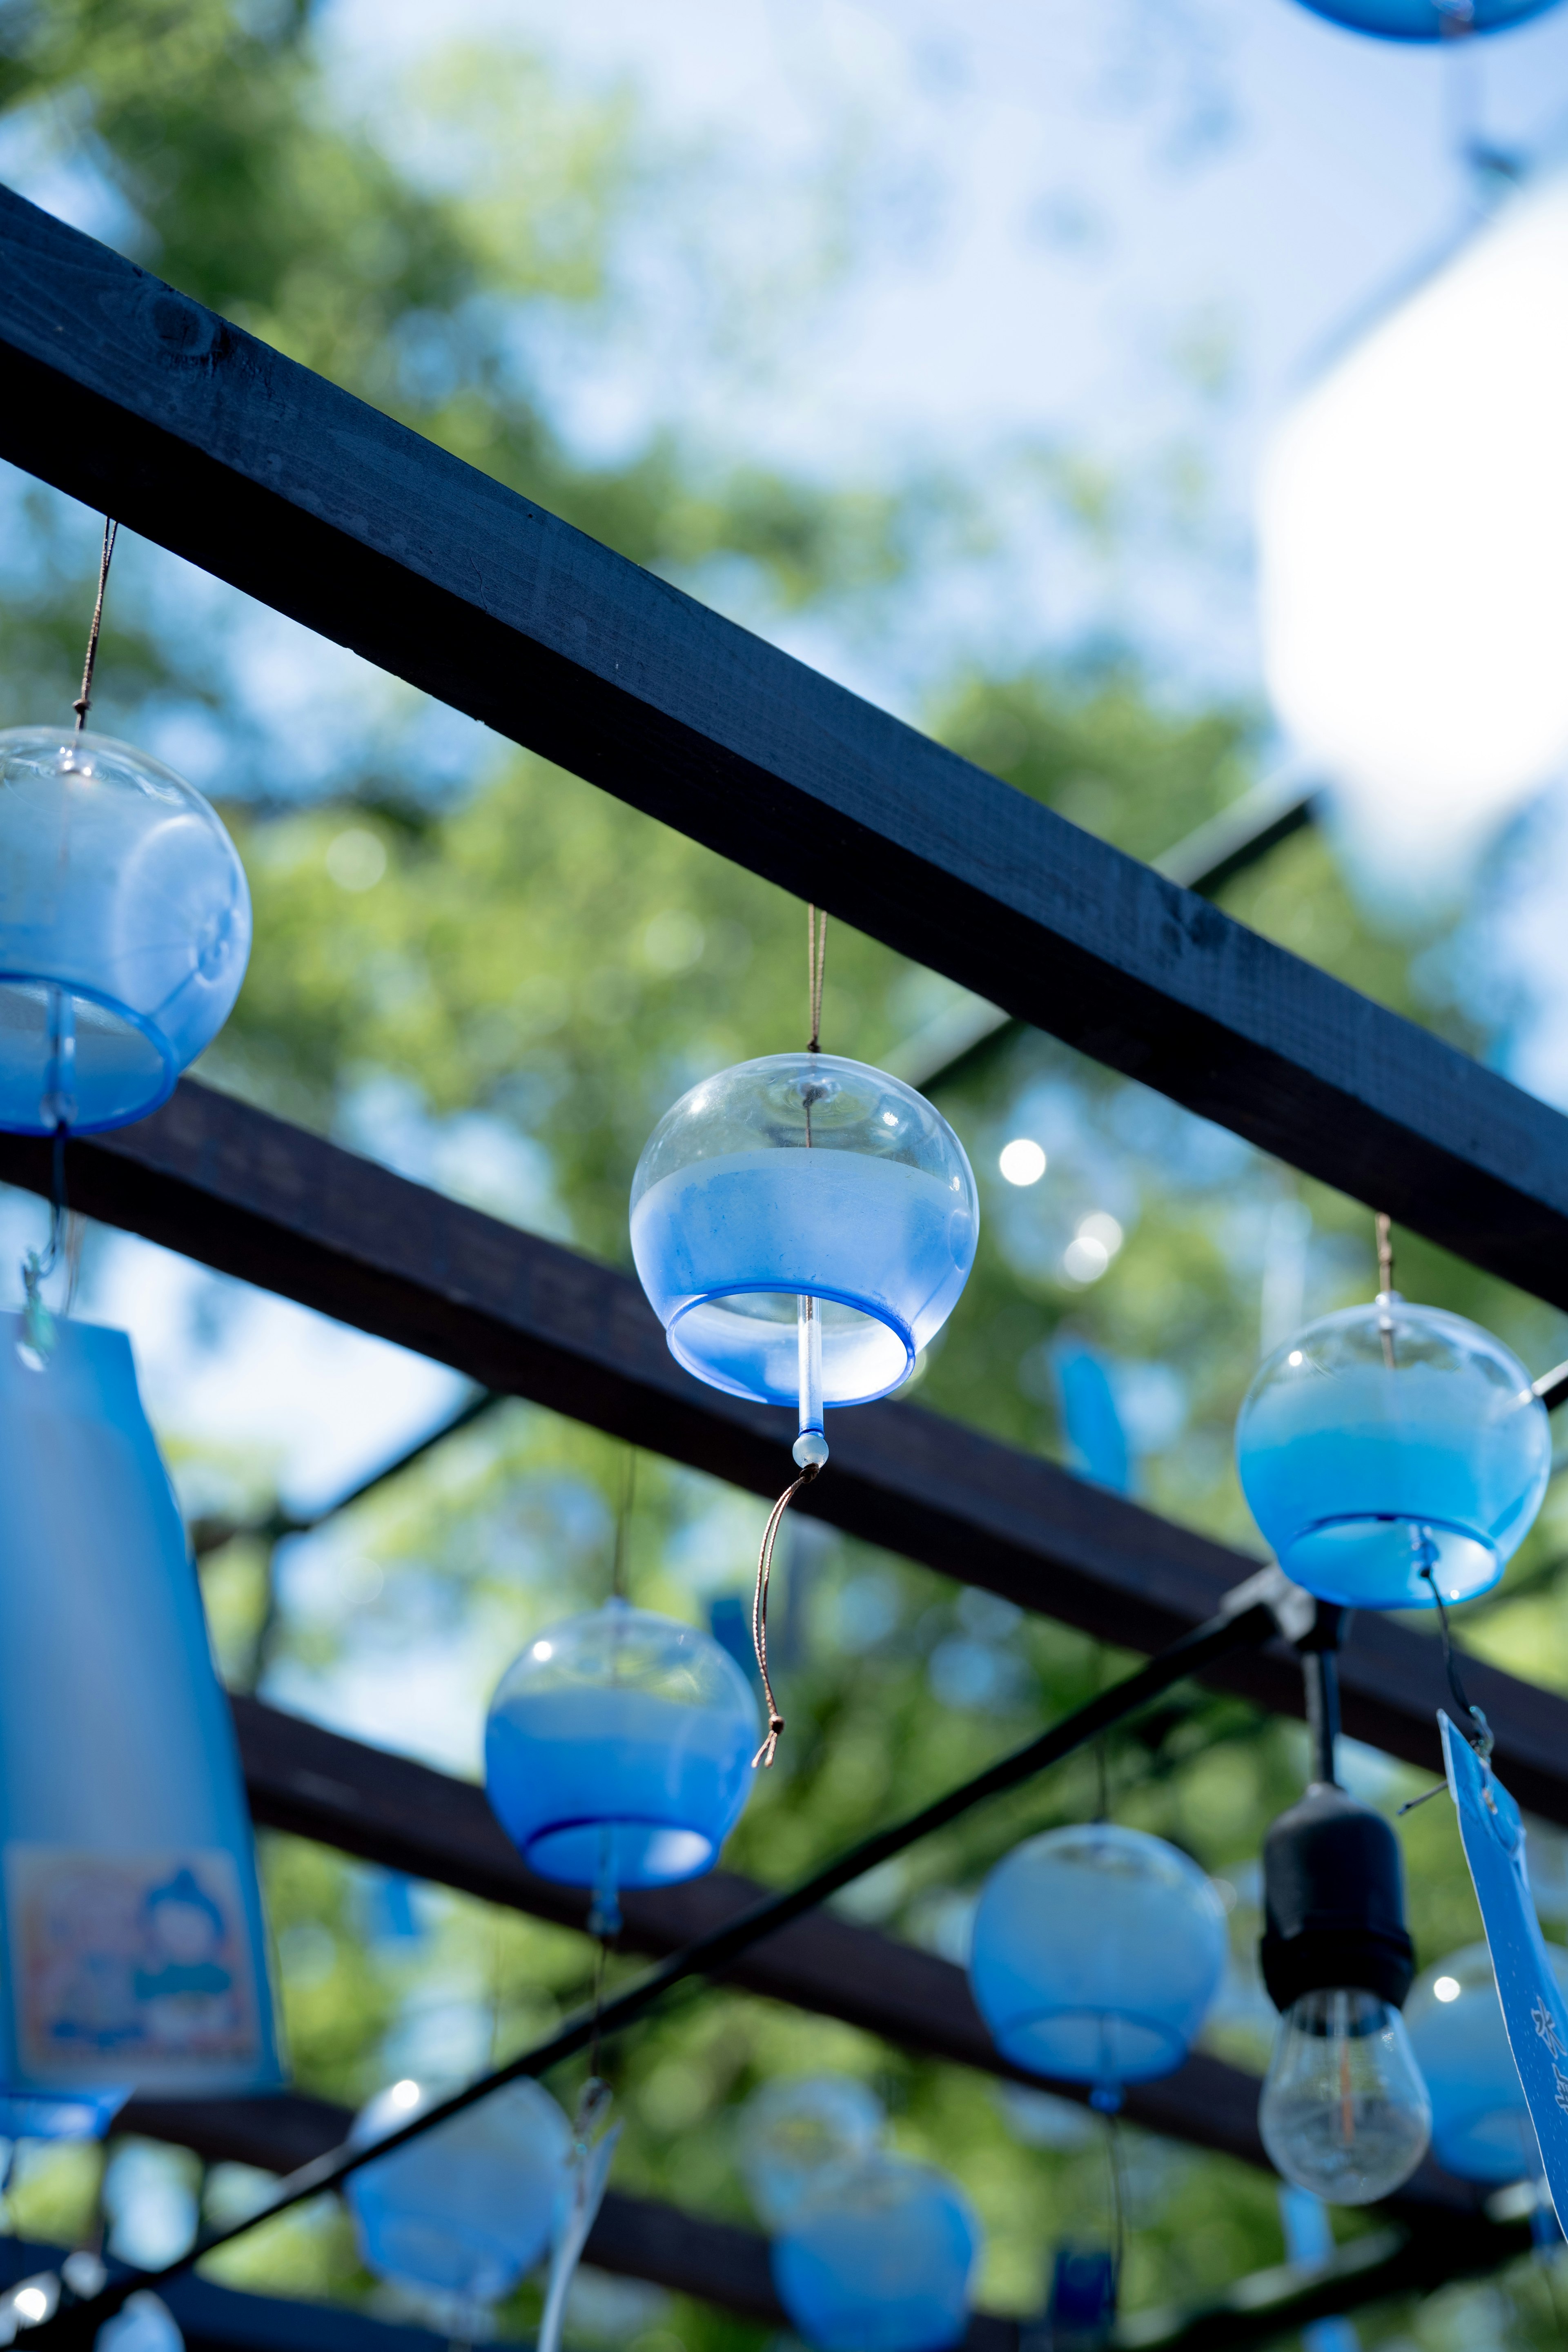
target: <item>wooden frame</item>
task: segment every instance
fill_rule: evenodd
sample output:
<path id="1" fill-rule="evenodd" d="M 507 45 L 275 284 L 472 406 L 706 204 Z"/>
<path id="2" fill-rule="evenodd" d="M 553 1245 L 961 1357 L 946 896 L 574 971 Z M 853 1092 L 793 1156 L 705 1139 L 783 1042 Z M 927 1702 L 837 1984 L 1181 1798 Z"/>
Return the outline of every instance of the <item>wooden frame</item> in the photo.
<path id="1" fill-rule="evenodd" d="M 1504 1081 L 600 547 L 12 194 L 0 191 L 7 304 L 0 323 L 0 453 L 239 587 L 1027 1020 L 1542 1297 L 1568 1307 L 1568 1122 Z M 73 1197 L 90 1213 L 759 1493 L 777 1487 L 781 1422 L 699 1389 L 675 1369 L 636 1286 L 201 1088 L 187 1085 L 153 1121 L 73 1150 Z M 845 1528 L 1124 1645 L 1155 1648 L 1200 1622 L 1249 1563 L 1011 1450 L 903 1405 L 856 1415 L 809 1506 Z M 1433 1760 L 1436 1650 L 1383 1620 L 1363 1620 L 1343 1662 L 1346 1728 L 1412 1761 Z M 1499 1764 L 1523 1801 L 1568 1823 L 1568 1706 L 1477 1665 L 1474 1693 L 1500 1727 Z M 306 1800 L 308 1729 L 273 1732 L 296 1747 L 286 1791 L 257 1794 L 258 1811 L 365 1851 L 363 1801 Z M 1278 1645 L 1214 1668 L 1214 1678 L 1274 1708 L 1301 1712 L 1296 1662 Z M 816 1919 L 788 1958 L 748 1959 L 797 2000 L 837 1923 Z M 0 1175 L 47 1190 L 42 1149 L 5 1138 Z M 423 1865 L 435 1877 L 468 1867 L 436 1844 Z M 877 1955 L 889 1981 L 922 1956 Z M 947 2055 L 973 2043 L 950 2016 Z M 253 1747 L 268 1735 L 263 1709 L 247 1718 Z"/>
<path id="2" fill-rule="evenodd" d="M 230 1097 L 186 1080 L 163 1111 L 134 1128 L 72 1144 L 70 1197 L 81 1211 L 458 1369 L 485 1387 L 524 1397 L 762 1496 L 776 1494 L 793 1429 L 786 1414 L 721 1395 L 679 1370 L 635 1280 L 465 1206 Z M 837 1418 L 831 1469 L 795 1505 L 847 1532 L 1121 1646 L 1155 1651 L 1205 1620 L 1258 1563 L 1035 1457 L 911 1404 L 890 1402 Z M 1340 1666 L 1346 1731 L 1423 1769 L 1441 1769 L 1434 1712 L 1446 1689 L 1436 1643 L 1370 1612 L 1354 1619 Z M 1568 1701 L 1475 1660 L 1465 1672 L 1498 1737 L 1498 1769 L 1528 1808 L 1568 1826 Z M 1283 1643 L 1219 1662 L 1204 1677 L 1282 1714 L 1303 1713 L 1300 1668 Z M 51 1155 L 45 1142 L 0 1134 L 0 1179 L 47 1193 Z"/>
<path id="3" fill-rule="evenodd" d="M 1568 1120 L 1425 1031 L 1381 1008 L 344 393 L 12 193 L 0 193 L 0 454 L 262 601 L 1034 1024 L 1520 1286 L 1568 1307 Z"/>

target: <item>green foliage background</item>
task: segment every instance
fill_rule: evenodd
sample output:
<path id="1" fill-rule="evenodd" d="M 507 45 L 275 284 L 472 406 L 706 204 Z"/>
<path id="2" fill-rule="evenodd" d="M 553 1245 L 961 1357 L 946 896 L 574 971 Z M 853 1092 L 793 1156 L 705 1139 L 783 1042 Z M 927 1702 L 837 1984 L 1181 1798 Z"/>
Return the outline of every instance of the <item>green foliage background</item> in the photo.
<path id="1" fill-rule="evenodd" d="M 568 92 L 537 58 L 503 48 L 446 53 L 418 84 L 347 97 L 326 69 L 321 26 L 293 0 L 2 0 L 0 102 L 16 152 L 77 175 L 119 244 L 182 288 L 616 548 L 767 625 L 804 613 L 845 630 L 889 628 L 952 550 L 984 560 L 993 485 L 914 481 L 850 489 L 787 478 L 656 425 L 621 463 L 585 463 L 563 432 L 530 362 L 530 321 L 615 324 L 629 299 L 616 265 L 624 226 L 707 167 L 649 144 L 633 91 Z M 800 1038 L 804 1010 L 803 910 L 774 889 L 533 757 L 434 719 L 403 688 L 374 683 L 308 747 L 244 688 L 253 615 L 128 547 L 110 595 L 98 719 L 109 731 L 205 742 L 256 894 L 257 948 L 239 1010 L 203 1075 L 376 1154 L 420 1152 L 433 1181 L 622 1264 L 630 1171 L 652 1120 L 700 1075 Z M 1258 1357 L 1260 1294 L 1285 1208 L 1307 1214 L 1306 1301 L 1317 1312 L 1367 1292 L 1369 1216 L 1039 1034 L 984 1055 L 940 1096 L 981 1174 L 983 1252 L 963 1307 L 920 1373 L 921 1400 L 1018 1444 L 1065 1457 L 1048 1350 L 1058 1334 L 1088 1340 L 1114 1369 L 1130 1405 L 1144 1498 L 1246 1549 L 1255 1542 L 1230 1467 L 1229 1427 Z M 208 1611 L 231 1679 L 330 1713 L 344 1671 L 393 1674 L 426 1645 L 468 1684 L 476 1724 L 500 1668 L 544 1622 L 604 1595 L 622 1468 L 618 1449 L 540 1409 L 509 1404 L 332 1525 L 300 1575 L 241 1535 L 206 1562 Z M 807 1527 L 792 1532 L 779 1634 L 790 1734 L 727 1859 L 778 1884 L 1082 1700 L 1124 1663 L 1069 1631 Z M 1038 2307 L 1053 2247 L 1108 2228 L 1099 2129 L 1078 2115 L 729 1990 L 706 1990 L 627 2036 L 614 2061 L 627 2130 L 616 2179 L 697 2210 L 749 2220 L 734 2162 L 740 2104 L 773 2074 L 841 2066 L 878 2085 L 897 2146 L 948 2166 L 973 2198 L 987 2233 L 980 2300 L 1020 2314 Z M 264 1863 L 297 2080 L 353 2105 L 399 2070 L 460 2071 L 525 2045 L 584 1993 L 591 1953 L 581 1938 L 426 1889 L 392 1928 L 378 1875 L 292 1840 L 268 1838 Z M 1043 643 L 1032 661 L 995 675 L 956 649 L 923 714 L 931 730 L 1007 781 L 1141 856 L 1158 855 L 1257 780 L 1262 736 L 1256 712 L 1186 707 L 1122 650 L 1090 657 Z M 1236 1973 L 1211 2032 L 1216 2048 L 1257 2066 L 1264 2019 L 1251 1960 L 1260 1832 L 1301 1781 L 1301 1732 L 1193 1689 L 1110 1743 L 1104 1763 L 1116 1816 L 1174 1838 L 1224 1880 L 1234 1901 Z M 1234 2163 L 1131 2136 L 1130 2307 L 1201 2300 L 1281 2255 L 1273 2183 Z M 1376 996 L 1484 1049 L 1447 984 L 1441 940 L 1378 928 L 1316 832 L 1299 835 L 1224 894 L 1229 911 Z M 0 718 L 37 720 L 73 692 L 95 533 L 64 501 L 13 480 L 1 587 Z M 1097 1802 L 1097 1759 L 1080 1759 L 877 1874 L 845 1907 L 940 1949 L 959 1949 L 967 1897 L 1011 1843 Z M 689 1617 L 743 1588 L 762 1513 L 752 1499 L 645 1460 L 627 1544 L 634 1598 Z M 954 1009 L 960 992 L 837 923 L 831 932 L 824 1034 L 836 1051 L 886 1061 Z M 1538 1679 L 1568 1686 L 1568 1623 L 1556 1494 L 1501 1598 L 1473 1609 L 1463 1637 Z M 1542 2273 L 1528 2269 L 1360 2322 L 1368 2345 L 1524 2345 L 1555 2340 Z M 237 2283 L 389 2306 L 333 2208 L 274 2225 L 214 2264 Z M 1568 1351 L 1553 1314 L 1409 1240 L 1404 1285 L 1496 1328 L 1537 1368 Z M 697 2305 L 604 2294 L 581 2305 L 578 2337 L 660 2352 L 720 2352 L 759 2333 Z M 1402 1824 L 1424 1960 L 1478 1932 L 1446 1807 Z M 729 300 L 715 344 L 781 299 L 804 306 L 853 260 L 853 173 L 847 163 L 815 242 Z M 100 2168 L 82 2150 L 24 2154 L 9 2200 L 16 2229 L 61 2237 L 90 2229 Z M 193 1508 L 264 1515 L 275 1465 L 167 1433 Z M 1101 1281 L 1075 1285 L 1061 1255 L 1087 1213 L 1113 1213 L 1126 1239 Z M 238 2169 L 159 2158 L 174 2186 L 222 2213 L 255 2190 Z M 1048 1143 L 1047 1179 L 1016 1192 L 995 1173 L 1000 1144 L 1022 1132 Z M 1362 1754 L 1356 1784 L 1392 1808 L 1417 1778 Z M 1054 478 L 1093 533 L 1115 509 L 1059 460 Z M 534 2289 L 500 2315 L 503 2333 L 527 2330 Z"/>

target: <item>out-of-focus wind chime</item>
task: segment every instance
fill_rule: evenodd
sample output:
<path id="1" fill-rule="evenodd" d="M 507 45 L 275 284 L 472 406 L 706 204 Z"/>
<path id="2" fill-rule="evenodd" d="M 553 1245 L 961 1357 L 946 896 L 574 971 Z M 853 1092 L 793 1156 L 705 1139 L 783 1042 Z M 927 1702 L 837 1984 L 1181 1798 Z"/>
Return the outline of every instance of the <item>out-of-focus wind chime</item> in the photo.
<path id="1" fill-rule="evenodd" d="M 115 524 L 108 525 L 75 729 L 37 726 L 0 732 L 0 1128 L 51 1139 L 55 1195 L 48 1246 L 25 1263 L 25 1309 L 0 1321 L 0 2134 L 46 2136 L 100 2131 L 133 2089 L 179 2096 L 268 2088 L 280 2080 L 249 1821 L 228 1708 L 214 1671 L 199 1591 L 174 1495 L 142 1406 L 128 1338 L 47 1306 L 44 1285 L 66 1262 L 68 1139 L 126 1125 L 155 1108 L 229 1014 L 247 967 L 251 919 L 244 870 L 223 824 L 205 799 L 153 758 L 86 729 Z"/>

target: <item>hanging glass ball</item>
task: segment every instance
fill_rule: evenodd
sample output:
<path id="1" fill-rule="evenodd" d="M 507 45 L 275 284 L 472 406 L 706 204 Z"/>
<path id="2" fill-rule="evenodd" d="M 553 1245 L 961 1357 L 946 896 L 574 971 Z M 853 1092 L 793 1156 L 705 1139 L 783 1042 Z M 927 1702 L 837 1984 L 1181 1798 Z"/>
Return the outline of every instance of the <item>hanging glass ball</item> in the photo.
<path id="1" fill-rule="evenodd" d="M 933 2169 L 881 2154 L 833 2168 L 820 2177 L 815 2193 L 771 2247 L 774 2285 L 795 2328 L 816 2352 L 932 2352 L 961 2341 L 967 2327 L 969 2280 L 979 2245 L 979 2231 L 964 2199 L 950 2180 Z"/>
<path id="2" fill-rule="evenodd" d="M 1496 2187 L 1539 2175 L 1542 2168 L 1538 2144 L 1510 2044 L 1488 1946 L 1481 1941 L 1449 1956 L 1421 1975 L 1405 2005 L 1405 2020 L 1412 2049 L 1432 2102 L 1432 2151 L 1444 2168 L 1460 2178 Z M 1568 1952 L 1548 1946 L 1554 1974 L 1568 1991 Z"/>
<path id="3" fill-rule="evenodd" d="M 1164 2074 L 1183 2063 L 1223 1975 L 1228 1943 L 1224 1909 L 1205 1874 L 1184 1854 L 1153 1835 L 1109 1822 L 1064 1827 L 1027 1840 L 1000 1862 L 984 1885 L 973 1926 L 969 1977 L 975 2001 L 1002 2055 L 1038 2074 L 1108 2086 Z"/>
<path id="4" fill-rule="evenodd" d="M 486 2305 L 506 2295 L 548 2251 L 572 2147 L 571 2127 L 560 2106 L 540 2084 L 526 2079 L 508 2084 L 448 2122 L 350 2177 L 344 2185 L 362 2259 L 379 2276 Z M 361 2112 L 349 2136 L 352 2147 L 368 2146 L 411 2120 L 437 2099 L 436 2091 L 405 2080 L 384 2090 Z"/>
<path id="5" fill-rule="evenodd" d="M 93 2352 L 185 2352 L 184 2336 L 171 2312 L 159 2297 L 144 2290 L 131 2294 L 121 2311 L 98 2330 Z"/>
<path id="6" fill-rule="evenodd" d="M 1468 34 L 1500 31 L 1523 23 L 1557 5 L 1557 0 L 1303 0 L 1303 4 L 1320 16 L 1346 27 L 1384 38 L 1419 42 L 1433 42 Z"/>
<path id="7" fill-rule="evenodd" d="M 1237 1433 L 1237 1467 L 1248 1505 L 1286 1575 L 1321 1599 L 1352 1607 L 1413 1608 L 1467 1600 L 1492 1587 L 1535 1518 L 1551 1469 L 1549 1419 L 1522 1366 L 1503 1344 L 1468 1319 L 1386 1293 L 1375 1302 L 1325 1317 L 1276 1351 L 1257 1374 L 1241 1409 Z"/>
<path id="8" fill-rule="evenodd" d="M 531 1866 L 545 1877 L 578 1885 L 643 1887 L 681 1881 L 710 1869 L 743 1809 L 753 1780 L 749 1765 L 761 1736 L 757 1703 L 746 1676 L 719 1643 L 687 1624 L 614 1601 L 603 1608 L 549 1627 L 513 1663 L 497 1688 L 486 1727 L 486 1779 L 491 1806 Z"/>
<path id="9" fill-rule="evenodd" d="M 0 1129 L 48 1134 L 63 1122 L 78 1134 L 105 1130 L 142 1118 L 169 1096 L 179 1075 L 216 1036 L 231 1011 L 246 971 L 251 936 L 250 898 L 239 856 L 215 810 L 189 785 L 150 755 L 94 733 L 28 727 L 0 731 Z"/>
<path id="10" fill-rule="evenodd" d="M 820 1302 L 821 1402 L 848 1406 L 896 1390 L 958 1301 L 974 1258 L 979 1207 L 972 1170 L 957 1136 L 933 1108 L 900 1080 L 858 1062 L 803 1051 L 740 1064 L 691 1088 L 659 1121 L 641 1155 L 631 1189 L 631 1237 L 637 1269 L 679 1362 L 710 1386 L 759 1402 L 794 1405 L 803 1393 L 800 1301 Z"/>
<path id="11" fill-rule="evenodd" d="M 770 2231 L 777 2231 L 794 2221 L 828 2171 L 860 2163 L 877 2150 L 885 2122 L 883 2106 L 868 2085 L 852 2077 L 838 2075 L 784 2080 L 767 2084 L 748 2102 L 740 2123 L 740 2165 L 753 2207 Z"/>

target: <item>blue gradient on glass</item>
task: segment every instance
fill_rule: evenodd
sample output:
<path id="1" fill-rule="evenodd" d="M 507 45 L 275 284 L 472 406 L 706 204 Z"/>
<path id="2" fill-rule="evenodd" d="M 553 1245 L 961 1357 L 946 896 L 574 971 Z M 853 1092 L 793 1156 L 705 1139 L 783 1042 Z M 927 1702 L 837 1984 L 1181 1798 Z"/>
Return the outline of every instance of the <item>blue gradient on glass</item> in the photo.
<path id="1" fill-rule="evenodd" d="M 1557 5 L 1557 0 L 1474 0 L 1469 11 L 1440 4 L 1440 0 L 1302 0 L 1312 12 L 1349 28 L 1388 39 L 1430 42 L 1466 34 L 1500 31 L 1525 22 Z"/>
<path id="2" fill-rule="evenodd" d="M 1153 1836 L 1110 1822 L 1066 1827 L 1024 1842 L 999 1864 L 985 1883 L 974 1921 L 969 1972 L 975 2002 L 1002 2055 L 1035 2073 L 1102 2085 L 1151 2078 L 1174 2070 L 1185 2057 L 1223 1974 L 1228 1943 L 1224 1911 L 1205 1875 L 1187 1856 Z"/>
<path id="3" fill-rule="evenodd" d="M 489 2305 L 509 2294 L 549 2250 L 557 2200 L 563 2193 L 571 2146 L 571 2128 L 560 2106 L 538 2084 L 526 2080 L 505 2086 L 480 2104 L 349 2178 L 345 2189 L 365 2266 L 384 2277 Z M 410 2121 L 435 2099 L 428 2089 L 405 2082 L 385 2090 L 361 2113 L 351 2135 L 351 2146 L 363 2147 Z"/>
<path id="4" fill-rule="evenodd" d="M 1510 2045 L 1489 1950 L 1484 1941 L 1455 1952 L 1426 1971 L 1414 1989 L 1405 2012 L 1411 2045 L 1432 2100 L 1432 2152 L 1446 2169 L 1460 2178 L 1494 2187 L 1540 2175 L 1542 2165 L 1538 2143 Z M 1554 1971 L 1568 1990 L 1568 1954 L 1550 1947 Z M 1447 2000 L 1437 1997 L 1436 1985 L 1458 1987 Z"/>
<path id="5" fill-rule="evenodd" d="M 605 1609 L 548 1629 L 516 1662 L 497 1690 L 486 1727 L 486 1779 L 491 1806 L 531 1867 L 558 1882 L 606 1888 L 666 1885 L 710 1869 L 748 1801 L 760 1728 L 756 1702 L 747 1677 L 719 1643 L 692 1627 L 613 1601 Z"/>
<path id="6" fill-rule="evenodd" d="M 898 1388 L 958 1301 L 973 1260 L 979 1221 L 973 1176 L 956 1136 L 928 1103 L 889 1075 L 834 1056 L 779 1055 L 734 1067 L 694 1088 L 660 1121 L 639 1162 L 632 1194 L 631 1237 L 637 1271 L 679 1361 L 710 1385 L 753 1401 L 799 1406 L 805 1426 L 817 1426 L 822 1407 L 860 1403 Z M 817 1302 L 811 1328 L 801 1302 Z"/>
<path id="7" fill-rule="evenodd" d="M 105 1130 L 142 1118 L 169 1096 L 179 1075 L 213 1039 L 231 1012 L 246 971 L 251 935 L 249 894 L 237 854 L 216 813 L 190 785 L 150 756 L 96 733 L 33 728 L 0 731 L 0 1129 L 47 1134 L 62 1122 L 79 1134 Z"/>
<path id="8" fill-rule="evenodd" d="M 934 2170 L 880 2156 L 826 2173 L 810 2204 L 771 2247 L 774 2284 L 795 2330 L 818 2352 L 934 2352 L 961 2341 L 967 2328 L 968 2284 L 979 2242 L 977 2225 L 956 2187 Z"/>
<path id="9" fill-rule="evenodd" d="M 1493 1585 L 1537 1516 L 1550 1471 L 1551 1440 L 1547 1416 L 1523 1368 L 1500 1341 L 1461 1318 L 1392 1297 L 1323 1318 L 1276 1352 L 1255 1379 L 1237 1421 L 1237 1454 L 1241 1484 L 1258 1526 L 1288 1576 L 1321 1598 L 1345 1605 L 1389 1608 L 1435 1606 L 1433 1585 L 1447 1602 L 1470 1598 Z"/>

